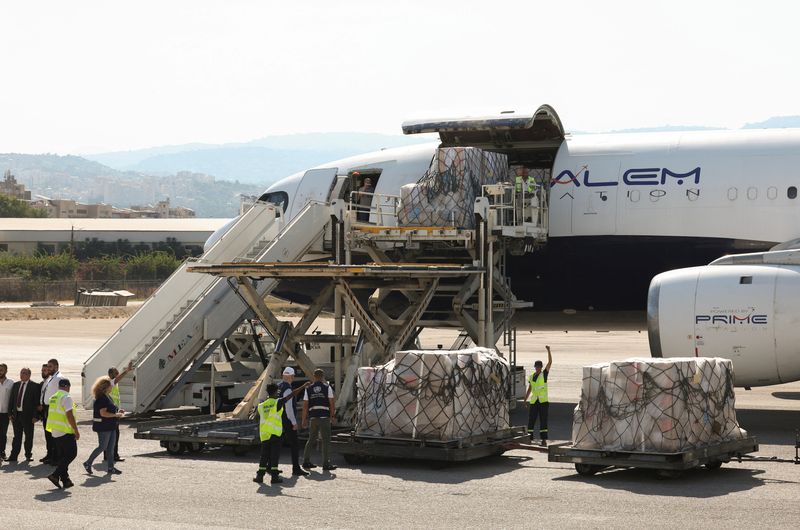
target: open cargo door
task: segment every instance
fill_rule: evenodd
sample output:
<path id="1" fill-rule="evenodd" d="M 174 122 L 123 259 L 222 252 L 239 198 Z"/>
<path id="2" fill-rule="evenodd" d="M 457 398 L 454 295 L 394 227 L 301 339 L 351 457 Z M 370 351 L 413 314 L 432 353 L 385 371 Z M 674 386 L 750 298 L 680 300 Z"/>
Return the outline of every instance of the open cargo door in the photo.
<path id="1" fill-rule="evenodd" d="M 433 119 L 407 121 L 402 124 L 403 134 L 439 133 L 442 147 L 474 147 L 507 154 L 511 164 L 521 163 L 529 167 L 551 168 L 557 151 L 564 139 L 565 133 L 560 119 L 554 109 L 548 105 L 542 105 L 533 114 L 504 113 L 497 116 Z"/>

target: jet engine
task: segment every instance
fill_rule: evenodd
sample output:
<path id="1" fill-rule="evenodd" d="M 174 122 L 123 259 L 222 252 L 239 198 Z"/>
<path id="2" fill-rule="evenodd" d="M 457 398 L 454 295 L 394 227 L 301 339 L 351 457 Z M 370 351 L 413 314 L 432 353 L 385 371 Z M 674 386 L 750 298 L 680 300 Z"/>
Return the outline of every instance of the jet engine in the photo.
<path id="1" fill-rule="evenodd" d="M 734 255 L 721 258 L 706 266 L 673 270 L 654 276 L 649 288 L 647 310 L 649 340 L 652 357 L 680 357 L 693 356 L 730 358 L 733 362 L 737 386 L 744 387 L 778 384 L 800 379 L 800 250 Z"/>

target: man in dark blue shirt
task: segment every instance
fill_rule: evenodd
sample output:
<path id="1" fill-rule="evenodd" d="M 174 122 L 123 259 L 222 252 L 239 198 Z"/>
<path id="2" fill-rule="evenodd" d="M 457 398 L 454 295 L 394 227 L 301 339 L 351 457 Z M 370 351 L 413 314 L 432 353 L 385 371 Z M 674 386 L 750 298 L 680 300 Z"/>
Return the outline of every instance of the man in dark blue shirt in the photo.
<path id="1" fill-rule="evenodd" d="M 316 467 L 310 460 L 310 453 L 319 436 L 322 442 L 322 448 L 323 470 L 334 470 L 337 466 L 330 463 L 329 451 L 331 432 L 331 426 L 335 421 L 334 394 L 330 386 L 325 383 L 323 370 L 317 369 L 314 373 L 314 380 L 307 389 L 304 396 L 303 411 L 303 427 L 309 426 L 309 438 L 304 451 L 304 459 L 302 467 L 308 469 Z"/>

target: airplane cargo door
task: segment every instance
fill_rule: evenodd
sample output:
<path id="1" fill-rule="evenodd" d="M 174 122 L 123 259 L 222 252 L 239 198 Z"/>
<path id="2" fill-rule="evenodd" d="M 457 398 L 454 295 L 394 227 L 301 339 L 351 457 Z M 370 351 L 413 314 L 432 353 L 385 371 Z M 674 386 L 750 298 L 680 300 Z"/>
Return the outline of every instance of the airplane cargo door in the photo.
<path id="1" fill-rule="evenodd" d="M 309 201 L 327 202 L 331 192 L 336 182 L 338 168 L 324 168 L 309 170 L 305 173 L 296 191 L 291 203 L 291 210 L 288 216 L 290 220 L 302 210 Z"/>

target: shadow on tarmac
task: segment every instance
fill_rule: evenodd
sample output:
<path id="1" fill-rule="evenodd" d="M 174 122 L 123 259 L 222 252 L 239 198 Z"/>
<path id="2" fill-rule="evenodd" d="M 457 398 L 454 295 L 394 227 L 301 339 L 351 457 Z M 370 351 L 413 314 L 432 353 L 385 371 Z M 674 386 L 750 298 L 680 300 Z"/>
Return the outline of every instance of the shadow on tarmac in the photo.
<path id="1" fill-rule="evenodd" d="M 34 499 L 41 502 L 53 502 L 62 500 L 70 497 L 72 493 L 68 490 L 58 489 L 52 489 L 49 492 L 41 494 L 34 495 Z"/>
<path id="2" fill-rule="evenodd" d="M 17 463 L 4 463 L 0 469 L 4 473 L 23 473 L 29 475 L 31 479 L 41 479 L 51 474 L 56 467 L 39 463 L 35 465 L 30 465 L 33 463 L 23 462 Z"/>
<path id="3" fill-rule="evenodd" d="M 794 400 L 800 400 L 800 392 L 791 392 L 777 391 L 770 394 L 774 397 L 779 399 Z"/>
<path id="4" fill-rule="evenodd" d="M 676 478 L 660 480 L 655 470 L 635 469 L 615 469 L 602 472 L 590 477 L 585 477 L 577 474 L 554 478 L 553 481 L 566 482 L 582 482 L 606 489 L 619 490 L 641 495 L 672 496 L 694 498 L 710 498 L 728 495 L 732 493 L 750 490 L 768 483 L 798 484 L 797 482 L 760 478 L 765 470 L 734 468 L 726 469 L 724 465 L 720 470 L 711 471 L 704 469 L 694 469 L 686 471 Z"/>

